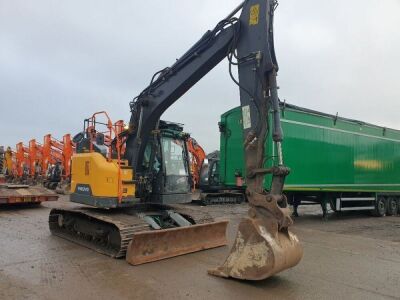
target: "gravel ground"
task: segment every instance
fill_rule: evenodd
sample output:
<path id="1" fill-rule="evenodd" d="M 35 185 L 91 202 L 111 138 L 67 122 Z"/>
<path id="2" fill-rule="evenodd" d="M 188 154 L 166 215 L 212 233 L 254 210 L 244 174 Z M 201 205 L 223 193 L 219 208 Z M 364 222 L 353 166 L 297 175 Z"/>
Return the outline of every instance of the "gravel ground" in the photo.
<path id="1" fill-rule="evenodd" d="M 69 206 L 67 196 L 63 196 L 59 201 L 36 206 L 16 207 L 0 207 L 0 299 L 156 299 L 160 298 L 169 299 L 339 299 L 400 299 L 400 217 L 390 217 L 376 218 L 364 213 L 330 214 L 328 221 L 323 221 L 319 207 L 306 207 L 299 210 L 301 216 L 295 219 L 293 230 L 298 236 L 304 247 L 304 257 L 298 266 L 261 282 L 244 282 L 217 278 L 207 275 L 207 269 L 217 266 L 225 257 L 230 247 L 223 247 L 134 267 L 126 263 L 123 259 L 115 260 L 57 237 L 52 236 L 48 230 L 47 219 L 51 207 Z M 245 205 L 198 207 L 208 211 L 216 217 L 229 218 L 228 239 L 232 243 L 239 220 L 248 211 Z"/>

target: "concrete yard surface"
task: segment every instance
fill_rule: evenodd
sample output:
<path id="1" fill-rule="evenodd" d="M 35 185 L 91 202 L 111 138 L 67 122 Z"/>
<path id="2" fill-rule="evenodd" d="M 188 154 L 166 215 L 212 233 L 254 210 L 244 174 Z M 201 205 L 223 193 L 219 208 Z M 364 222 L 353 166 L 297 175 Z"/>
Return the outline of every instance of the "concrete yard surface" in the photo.
<path id="1" fill-rule="evenodd" d="M 224 247 L 195 253 L 138 266 L 131 266 L 122 259 L 113 259 L 50 234 L 47 221 L 50 208 L 68 205 L 68 196 L 63 196 L 58 202 L 45 203 L 40 206 L 0 207 L 0 299 L 200 299 L 400 299 L 400 217 L 389 217 L 377 218 L 364 213 L 331 214 L 328 221 L 323 221 L 319 209 L 315 207 L 300 208 L 300 217 L 295 219 L 293 230 L 298 236 L 304 247 L 304 257 L 298 266 L 266 280 L 258 282 L 247 282 L 217 278 L 207 274 L 207 269 L 215 267 L 224 260 L 230 248 Z M 241 217 L 246 214 L 247 204 L 236 205 L 196 207 L 207 211 L 218 218 L 227 218 L 231 220 L 228 230 L 228 238 L 231 244 L 234 239 L 237 225 Z"/>

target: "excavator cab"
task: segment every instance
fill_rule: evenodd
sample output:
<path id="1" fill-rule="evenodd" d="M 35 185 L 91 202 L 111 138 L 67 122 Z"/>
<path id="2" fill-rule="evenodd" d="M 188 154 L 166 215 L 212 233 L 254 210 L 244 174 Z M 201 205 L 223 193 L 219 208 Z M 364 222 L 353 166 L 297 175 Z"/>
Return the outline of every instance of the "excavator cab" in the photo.
<path id="1" fill-rule="evenodd" d="M 144 198 L 146 202 L 167 204 L 178 203 L 187 203 L 191 202 L 191 180 L 188 149 L 187 150 L 186 142 L 188 135 L 183 132 L 183 128 L 181 124 L 173 123 L 164 121 L 160 121 L 158 134 L 153 139 L 149 140 L 145 150 L 142 166 L 142 172 L 144 180 L 148 182 L 145 189 L 137 192 L 137 197 Z"/>
<path id="2" fill-rule="evenodd" d="M 100 121 L 93 117 L 85 120 L 83 132 L 77 134 L 74 138 L 77 148 L 77 154 L 72 159 L 72 169 L 74 170 L 72 178 L 72 201 L 97 207 L 108 208 L 134 206 L 140 201 L 146 203 L 167 204 L 186 203 L 191 202 L 191 178 L 189 170 L 189 157 L 186 142 L 188 135 L 183 132 L 183 125 L 171 122 L 160 121 L 158 131 L 154 133 L 153 138 L 148 140 L 143 157 L 140 179 L 135 182 L 132 181 L 133 171 L 122 157 L 125 154 L 121 151 L 124 141 L 122 137 L 102 129 L 101 125 L 109 126 L 109 122 Z M 119 195 L 119 189 L 114 187 L 114 192 L 110 194 L 110 190 L 103 187 L 108 183 L 120 182 L 123 194 Z M 116 146 L 117 138 L 120 145 Z M 92 171 L 97 173 L 90 176 Z"/>

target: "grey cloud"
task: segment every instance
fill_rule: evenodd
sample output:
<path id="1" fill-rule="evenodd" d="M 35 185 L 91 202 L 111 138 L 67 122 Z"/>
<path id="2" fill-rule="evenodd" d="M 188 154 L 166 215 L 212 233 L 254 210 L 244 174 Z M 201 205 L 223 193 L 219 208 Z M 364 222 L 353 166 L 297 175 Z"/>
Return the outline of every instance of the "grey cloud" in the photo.
<path id="1" fill-rule="evenodd" d="M 0 0 L 0 121 L 1 127 L 0 144 L 13 145 L 21 140 L 27 141 L 34 137 L 41 139 L 48 131 L 59 137 L 66 132 L 75 133 L 81 129 L 83 119 L 98 110 L 107 110 L 114 119 L 129 119 L 129 101 L 147 85 L 153 72 L 171 64 L 205 32 L 237 5 L 238 1 L 138 1 L 12 1 Z M 400 110 L 398 82 L 400 43 L 400 4 L 397 0 L 310 1 L 281 0 L 276 15 L 276 49 L 280 65 L 279 80 L 281 99 L 310 108 L 376 123 L 387 126 L 400 128 L 398 114 Z M 164 115 L 165 119 L 185 123 L 186 129 L 210 152 L 218 147 L 219 141 L 217 124 L 221 113 L 239 104 L 237 87 L 230 81 L 225 61 L 203 79 Z"/>

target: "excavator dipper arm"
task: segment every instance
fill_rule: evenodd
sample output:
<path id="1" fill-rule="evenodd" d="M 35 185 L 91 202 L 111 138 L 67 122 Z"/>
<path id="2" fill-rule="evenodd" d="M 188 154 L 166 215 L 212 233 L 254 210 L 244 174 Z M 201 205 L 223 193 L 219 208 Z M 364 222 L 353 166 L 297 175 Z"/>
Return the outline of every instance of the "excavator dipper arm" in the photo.
<path id="1" fill-rule="evenodd" d="M 170 67 L 162 70 L 154 75 L 149 86 L 140 93 L 131 103 L 130 135 L 127 140 L 126 157 L 135 171 L 136 179 L 146 176 L 142 164 L 146 143 L 157 131 L 157 125 L 162 114 L 176 101 L 224 58 L 228 57 L 230 74 L 235 83 L 239 86 L 243 120 L 247 194 L 250 207 L 248 216 L 240 223 L 236 239 L 230 254 L 226 260 L 219 268 L 208 271 L 214 275 L 241 279 L 256 280 L 263 279 L 297 264 L 302 256 L 302 250 L 296 236 L 287 229 L 292 223 L 287 205 L 286 199 L 282 192 L 285 178 L 289 173 L 289 169 L 283 165 L 282 148 L 281 144 L 283 137 L 280 121 L 276 78 L 278 69 L 274 48 L 273 33 L 273 15 L 278 1 L 272 0 L 246 0 L 211 31 L 206 32 L 200 40 Z M 264 168 L 264 146 L 267 134 L 272 134 L 277 156 L 277 164 L 271 168 Z M 264 191 L 263 184 L 265 174 L 273 175 L 270 191 Z M 238 65 L 239 79 L 235 79 L 232 73 L 232 65 Z M 240 18 L 233 17 L 241 9 Z"/>

